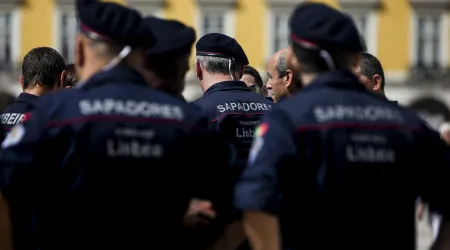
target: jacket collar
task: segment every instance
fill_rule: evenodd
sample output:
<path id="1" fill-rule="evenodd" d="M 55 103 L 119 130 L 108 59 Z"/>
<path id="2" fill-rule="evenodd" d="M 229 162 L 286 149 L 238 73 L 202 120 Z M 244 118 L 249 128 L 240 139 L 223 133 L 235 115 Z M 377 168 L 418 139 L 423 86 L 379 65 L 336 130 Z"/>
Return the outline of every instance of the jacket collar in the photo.
<path id="1" fill-rule="evenodd" d="M 357 77 L 349 70 L 336 70 L 320 74 L 316 79 L 315 79 L 306 87 L 303 90 L 318 88 L 328 86 L 328 87 L 339 88 L 352 89 L 367 92 L 367 90 L 364 85 L 360 83 Z"/>
<path id="2" fill-rule="evenodd" d="M 15 102 L 23 102 L 32 103 L 36 101 L 39 97 L 38 96 L 27 93 L 22 93 L 16 98 Z"/>
<path id="3" fill-rule="evenodd" d="M 136 71 L 130 68 L 117 66 L 109 70 L 99 72 L 94 75 L 86 81 L 81 83 L 77 84 L 77 88 L 88 88 L 94 85 L 107 83 L 118 82 L 129 82 L 138 84 L 143 85 L 147 85 L 147 84 L 141 75 Z"/>
<path id="4" fill-rule="evenodd" d="M 241 91 L 250 92 L 250 91 L 246 84 L 242 81 L 222 81 L 224 82 L 219 82 L 213 85 L 207 89 L 204 93 L 204 95 L 209 94 L 220 91 Z"/>

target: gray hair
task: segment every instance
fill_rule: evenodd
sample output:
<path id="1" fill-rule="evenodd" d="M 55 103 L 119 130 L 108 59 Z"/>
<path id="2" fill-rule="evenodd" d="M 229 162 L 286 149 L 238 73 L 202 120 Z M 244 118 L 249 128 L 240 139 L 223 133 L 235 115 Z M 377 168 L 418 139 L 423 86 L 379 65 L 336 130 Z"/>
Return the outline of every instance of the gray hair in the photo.
<path id="1" fill-rule="evenodd" d="M 279 57 L 278 62 L 276 66 L 277 74 L 278 72 L 278 77 L 284 77 L 286 74 L 287 69 L 288 71 L 287 65 L 287 61 L 285 56 L 284 53 L 281 53 Z"/>
<path id="2" fill-rule="evenodd" d="M 211 74 L 219 74 L 230 75 L 230 70 L 229 59 L 220 57 L 206 56 L 196 56 L 196 61 L 200 63 L 201 67 Z M 242 64 L 235 61 L 234 61 L 231 66 L 232 73 L 240 73 L 241 67 L 242 69 Z"/>
<path id="3" fill-rule="evenodd" d="M 276 67 L 277 73 L 279 78 L 285 77 L 288 69 L 289 71 L 288 64 L 286 57 L 284 53 L 281 53 L 278 60 Z M 299 73 L 295 72 L 291 69 L 292 71 L 293 76 L 293 80 L 292 80 L 295 87 L 301 87 L 301 78 Z"/>

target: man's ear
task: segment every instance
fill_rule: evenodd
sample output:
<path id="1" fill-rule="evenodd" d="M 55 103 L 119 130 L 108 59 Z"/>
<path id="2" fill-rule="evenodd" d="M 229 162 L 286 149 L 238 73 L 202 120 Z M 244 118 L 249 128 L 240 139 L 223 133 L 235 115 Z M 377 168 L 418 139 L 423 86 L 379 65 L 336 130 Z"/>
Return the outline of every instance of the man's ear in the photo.
<path id="1" fill-rule="evenodd" d="M 59 84 L 57 85 L 57 89 L 63 89 L 65 86 L 65 80 L 67 75 L 67 71 L 65 70 L 62 71 L 59 81 Z"/>
<path id="2" fill-rule="evenodd" d="M 24 87 L 24 82 L 22 74 L 19 78 L 20 84 L 22 89 L 26 89 Z"/>
<path id="3" fill-rule="evenodd" d="M 285 74 L 286 82 L 285 86 L 287 87 L 285 88 L 289 88 L 291 86 L 293 79 L 294 76 L 293 71 L 288 69 Z"/>
<path id="4" fill-rule="evenodd" d="M 373 89 L 374 91 L 378 91 L 381 90 L 382 84 L 382 79 L 380 75 L 379 74 L 375 74 L 372 78 L 373 84 L 374 82 Z"/>

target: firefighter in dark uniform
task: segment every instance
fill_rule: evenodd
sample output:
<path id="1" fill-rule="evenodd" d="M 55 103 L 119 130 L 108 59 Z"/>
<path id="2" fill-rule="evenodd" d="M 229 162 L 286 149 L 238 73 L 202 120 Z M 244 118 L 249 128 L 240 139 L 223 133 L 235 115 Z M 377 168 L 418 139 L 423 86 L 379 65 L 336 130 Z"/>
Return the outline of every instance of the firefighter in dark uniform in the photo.
<path id="1" fill-rule="evenodd" d="M 147 59 L 142 74 L 148 83 L 154 87 L 184 100 L 182 93 L 185 83 L 185 75 L 189 68 L 189 60 L 192 47 L 196 39 L 195 30 L 176 20 L 168 20 L 150 16 L 144 18 L 144 27 L 149 29 L 156 39 L 156 43 L 148 48 L 147 55 Z M 183 237 L 186 243 L 185 248 L 198 249 L 203 249 L 205 234 L 209 228 L 204 226 L 209 224 L 215 217 L 216 213 L 213 208 L 211 202 L 205 200 L 193 199 L 190 205 L 191 210 L 186 217 L 187 226 Z M 203 111 L 196 105 L 191 103 L 192 106 L 199 109 L 199 113 Z"/>
<path id="2" fill-rule="evenodd" d="M 417 115 L 370 92 L 361 84 L 351 70 L 357 64 L 363 50 L 356 27 L 351 19 L 341 12 L 322 4 L 306 3 L 297 7 L 290 19 L 290 43 L 298 62 L 305 87 L 300 93 L 281 103 L 266 116 L 257 130 L 248 165 L 236 187 L 235 205 L 244 211 L 244 224 L 254 249 L 415 249 L 415 202 L 418 195 L 442 212 L 444 219 L 443 231 L 434 249 L 450 249 L 448 218 L 450 210 L 448 195 L 450 188 L 448 177 L 450 173 L 450 151 L 436 133 L 429 128 Z M 380 203 L 386 205 L 380 210 Z"/>
<path id="3" fill-rule="evenodd" d="M 134 69 L 145 58 L 141 44 L 147 46 L 151 37 L 140 29 L 142 18 L 138 12 L 117 4 L 90 0 L 77 0 L 76 7 L 80 22 L 80 31 L 77 36 L 75 62 L 81 82 L 73 89 L 41 97 L 28 119 L 14 127 L 2 144 L 3 151 L 0 157 L 0 190 L 10 205 L 15 249 L 147 249 L 156 248 L 181 249 L 178 238 L 184 215 L 192 197 L 202 197 L 202 185 L 218 190 L 213 185 L 218 182 L 213 175 L 223 175 L 219 171 L 221 164 L 230 158 L 226 154 L 229 146 L 216 143 L 213 135 L 206 133 L 201 129 L 207 125 L 199 113 L 184 102 L 165 93 L 151 88 Z M 201 159 L 193 156 L 199 151 L 209 153 Z M 209 167 L 213 160 L 218 161 L 215 168 Z"/>
<path id="4" fill-rule="evenodd" d="M 191 54 L 191 50 L 196 38 L 195 30 L 176 20 L 167 20 L 151 16 L 144 17 L 144 25 L 153 35 L 156 39 L 156 44 L 149 47 L 146 63 L 146 70 L 142 74 L 146 80 L 152 84 L 152 86 L 184 100 L 182 95 L 185 85 L 185 76 L 189 69 L 189 59 Z M 156 78 L 150 73 L 155 72 Z"/>
<path id="5" fill-rule="evenodd" d="M 40 96 L 55 91 L 60 90 L 64 88 L 63 80 L 65 76 L 65 62 L 62 56 L 54 49 L 47 47 L 37 47 L 28 52 L 25 56 L 22 65 L 22 70 L 21 83 L 23 91 L 9 107 L 5 109 L 1 115 L 0 121 L 3 126 L 6 134 L 15 125 L 19 123 L 23 120 L 26 113 L 33 109 L 35 103 Z"/>
<path id="6" fill-rule="evenodd" d="M 196 70 L 204 95 L 193 103 L 203 108 L 209 118 L 210 126 L 225 134 L 231 140 L 235 142 L 240 159 L 246 161 L 254 133 L 255 126 L 259 124 L 260 118 L 267 112 L 271 110 L 273 103 L 267 100 L 262 96 L 250 91 L 244 82 L 236 79 L 241 79 L 244 70 L 244 66 L 249 63 L 244 51 L 236 40 L 223 34 L 211 33 L 200 38 L 196 45 Z"/>
<path id="7" fill-rule="evenodd" d="M 219 210 L 223 209 L 223 214 L 218 210 L 218 224 L 222 223 L 227 224 L 238 218 L 238 215 L 232 211 L 232 194 L 233 187 L 244 165 L 247 160 L 249 151 L 254 134 L 254 129 L 259 123 L 262 116 L 267 112 L 271 110 L 273 103 L 267 100 L 262 96 L 252 92 L 241 79 L 244 72 L 244 66 L 249 64 L 246 54 L 236 40 L 223 34 L 211 33 L 200 38 L 196 45 L 196 73 L 204 93 L 202 97 L 193 103 L 202 108 L 208 117 L 211 128 L 221 132 L 225 137 L 233 143 L 237 151 L 238 162 L 235 167 L 231 169 L 226 177 L 226 182 L 229 187 L 229 204 L 218 205 L 215 207 Z M 230 228 L 241 226 L 234 223 L 230 224 Z"/>

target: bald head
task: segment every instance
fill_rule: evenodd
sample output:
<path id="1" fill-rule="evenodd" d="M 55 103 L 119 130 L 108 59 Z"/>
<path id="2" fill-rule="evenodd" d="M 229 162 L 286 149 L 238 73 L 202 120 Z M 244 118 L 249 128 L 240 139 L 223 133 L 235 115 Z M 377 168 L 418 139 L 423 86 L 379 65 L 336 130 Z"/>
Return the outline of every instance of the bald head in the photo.
<path id="1" fill-rule="evenodd" d="M 298 74 L 296 74 L 292 63 L 293 54 L 291 48 L 285 48 L 280 50 L 273 54 L 268 64 L 268 72 L 269 80 L 267 84 L 267 88 L 269 92 L 272 91 L 272 98 L 276 101 L 283 97 L 291 94 L 300 88 L 301 84 L 300 79 Z"/>

